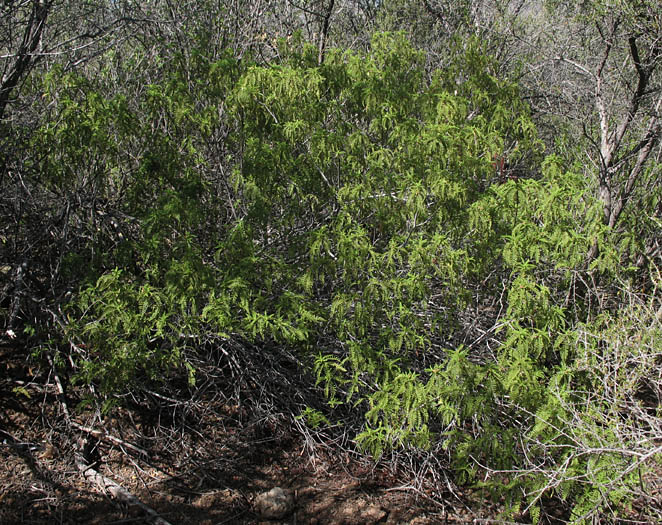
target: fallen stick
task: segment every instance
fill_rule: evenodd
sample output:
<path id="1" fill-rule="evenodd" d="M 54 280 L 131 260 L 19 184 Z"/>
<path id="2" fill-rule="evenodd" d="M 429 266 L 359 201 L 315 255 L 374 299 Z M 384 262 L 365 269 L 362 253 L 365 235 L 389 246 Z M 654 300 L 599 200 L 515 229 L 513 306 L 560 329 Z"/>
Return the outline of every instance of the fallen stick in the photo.
<path id="1" fill-rule="evenodd" d="M 92 467 L 79 460 L 76 464 L 86 480 L 94 484 L 103 491 L 108 493 L 113 497 L 118 500 L 129 505 L 137 506 L 139 508 L 149 516 L 149 521 L 155 525 L 171 525 L 168 521 L 164 520 L 156 511 L 143 503 L 126 489 L 113 480 L 100 473 Z"/>
<path id="2" fill-rule="evenodd" d="M 98 439 L 109 441 L 121 447 L 124 447 L 129 449 L 144 457 L 148 457 L 149 454 L 145 450 L 112 435 L 105 431 L 100 430 L 82 425 L 71 419 L 70 423 L 73 427 Z"/>
<path id="3" fill-rule="evenodd" d="M 161 517 L 156 511 L 143 503 L 126 489 L 113 480 L 103 475 L 90 465 L 88 463 L 88 458 L 84 457 L 85 452 L 85 448 L 81 447 L 81 453 L 76 455 L 76 463 L 78 468 L 86 480 L 94 484 L 104 492 L 108 493 L 116 499 L 130 505 L 136 506 L 148 515 L 150 522 L 154 525 L 172 525 Z M 63 386 L 51 357 L 49 354 L 48 359 L 53 371 L 58 391 L 58 397 L 67 421 L 72 426 L 95 437 L 106 438 L 119 442 L 123 445 L 136 450 L 141 453 L 145 453 L 145 451 L 111 436 L 94 429 L 88 428 L 76 423 L 72 420 L 66 403 L 66 399 Z"/>

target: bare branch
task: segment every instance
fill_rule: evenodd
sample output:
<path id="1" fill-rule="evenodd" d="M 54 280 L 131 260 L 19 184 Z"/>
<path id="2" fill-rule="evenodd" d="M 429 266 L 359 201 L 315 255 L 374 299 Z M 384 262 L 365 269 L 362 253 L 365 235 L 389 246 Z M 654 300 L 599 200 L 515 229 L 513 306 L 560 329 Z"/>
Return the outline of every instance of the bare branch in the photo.
<path id="1" fill-rule="evenodd" d="M 611 147 L 611 153 L 619 148 L 622 142 L 623 138 L 639 109 L 642 99 L 645 94 L 648 83 L 650 72 L 641 65 L 635 37 L 631 36 L 628 40 L 630 51 L 638 77 L 637 86 L 630 100 L 629 107 L 621 123 L 617 129 Z"/>
<path id="2" fill-rule="evenodd" d="M 35 53 L 41 41 L 42 35 L 54 0 L 47 1 L 43 0 L 33 0 L 31 13 L 27 24 L 24 29 L 22 41 L 16 54 L 17 60 L 10 69 L 8 74 L 3 75 L 2 82 L 0 85 L 0 119 L 3 118 L 11 93 L 35 63 L 38 57 Z"/>

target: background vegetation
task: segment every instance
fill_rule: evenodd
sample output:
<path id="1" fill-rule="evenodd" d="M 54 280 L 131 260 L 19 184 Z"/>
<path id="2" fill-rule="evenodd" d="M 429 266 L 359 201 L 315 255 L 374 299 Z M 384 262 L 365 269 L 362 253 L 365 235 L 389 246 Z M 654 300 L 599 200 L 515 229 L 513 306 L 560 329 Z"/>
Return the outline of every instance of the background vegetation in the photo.
<path id="1" fill-rule="evenodd" d="M 647 473 L 660 468 L 662 431 L 661 174 L 662 5 L 652 0 L 595 0 L 588 2 L 394 0 L 382 2 L 342 0 L 219 2 L 13 0 L 0 5 L 0 160 L 1 320 L 5 337 L 15 338 L 68 384 L 81 409 L 108 414 L 130 396 L 159 395 L 195 396 L 210 373 L 225 377 L 226 396 L 261 414 L 281 414 L 304 433 L 323 426 L 381 461 L 432 462 L 456 483 L 478 485 L 536 523 L 552 505 L 563 509 L 568 522 L 617 521 L 635 501 L 644 508 L 640 520 L 660 520 L 646 487 Z M 247 384 L 262 382 L 261 396 L 248 395 Z"/>

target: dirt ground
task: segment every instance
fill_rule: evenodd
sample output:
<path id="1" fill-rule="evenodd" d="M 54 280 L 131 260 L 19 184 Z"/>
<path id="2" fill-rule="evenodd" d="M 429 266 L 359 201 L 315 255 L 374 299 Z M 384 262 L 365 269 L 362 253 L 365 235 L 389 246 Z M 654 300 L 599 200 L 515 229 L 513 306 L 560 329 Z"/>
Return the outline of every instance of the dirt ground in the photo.
<path id="1" fill-rule="evenodd" d="M 488 523 L 497 510 L 455 489 L 411 481 L 365 458 L 306 440 L 301 434 L 270 418 L 252 420 L 238 417 L 239 407 L 224 405 L 221 397 L 212 397 L 193 405 L 166 398 L 160 399 L 153 410 L 115 408 L 103 419 L 84 409 L 72 409 L 66 418 L 54 377 L 47 369 L 38 369 L 29 358 L 12 348 L 1 346 L 0 351 L 0 524 L 89 524 L 154 523 L 143 508 L 123 502 L 83 476 L 76 464 L 86 438 L 87 459 L 94 461 L 95 471 L 115 481 L 170 524 L 243 524 L 266 523 L 301 524 L 377 524 Z M 278 486 L 294 494 L 295 508 L 281 521 L 261 519 L 252 504 L 257 494 Z M 95 429 L 93 436 L 81 428 Z"/>

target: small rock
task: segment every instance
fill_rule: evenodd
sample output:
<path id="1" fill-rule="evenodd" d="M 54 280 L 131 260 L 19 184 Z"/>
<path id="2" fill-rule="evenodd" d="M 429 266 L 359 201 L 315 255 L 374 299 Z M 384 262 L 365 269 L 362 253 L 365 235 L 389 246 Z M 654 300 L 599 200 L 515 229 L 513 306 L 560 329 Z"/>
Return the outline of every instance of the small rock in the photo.
<path id="1" fill-rule="evenodd" d="M 279 487 L 275 487 L 269 491 L 259 494 L 254 501 L 254 506 L 255 512 L 263 518 L 270 519 L 280 519 L 288 515 L 294 509 L 294 499 L 292 493 Z"/>
<path id="2" fill-rule="evenodd" d="M 386 517 L 387 513 L 384 509 L 379 506 L 375 505 L 371 505 L 366 508 L 363 514 L 365 519 L 365 523 L 376 523 Z"/>

